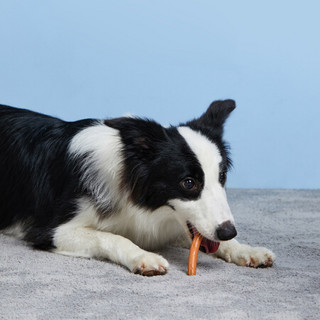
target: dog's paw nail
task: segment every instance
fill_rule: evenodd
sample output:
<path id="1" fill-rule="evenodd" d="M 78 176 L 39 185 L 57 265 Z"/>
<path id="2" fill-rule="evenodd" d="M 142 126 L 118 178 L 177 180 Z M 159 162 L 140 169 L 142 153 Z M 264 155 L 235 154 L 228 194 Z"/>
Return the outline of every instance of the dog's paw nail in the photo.
<path id="1" fill-rule="evenodd" d="M 165 259 L 158 255 L 154 254 L 149 254 L 140 258 L 138 263 L 136 267 L 134 268 L 133 273 L 145 276 L 152 276 L 163 275 L 167 273 L 169 265 L 167 261 Z"/>
<path id="2" fill-rule="evenodd" d="M 272 266 L 274 261 L 274 257 L 267 254 L 263 255 L 265 256 L 266 260 L 265 260 L 257 266 L 259 267 L 257 268 L 265 268 L 270 267 Z"/>
<path id="3" fill-rule="evenodd" d="M 270 267 L 272 266 L 275 259 L 275 255 L 271 252 L 267 251 L 269 252 L 263 253 L 268 249 L 260 248 L 256 248 L 256 251 L 254 257 L 251 256 L 250 259 L 249 267 L 260 268 L 265 268 Z M 261 254 L 264 253 L 263 255 Z"/>
<path id="4" fill-rule="evenodd" d="M 135 274 L 138 274 L 144 276 L 150 276 L 163 275 L 167 273 L 167 269 L 163 267 L 159 267 L 158 269 L 150 269 L 144 266 L 143 266 L 136 268 L 134 271 Z"/>
<path id="5" fill-rule="evenodd" d="M 152 276 L 163 275 L 167 272 L 166 271 L 154 270 L 139 270 L 141 271 L 137 273 L 143 276 Z"/>

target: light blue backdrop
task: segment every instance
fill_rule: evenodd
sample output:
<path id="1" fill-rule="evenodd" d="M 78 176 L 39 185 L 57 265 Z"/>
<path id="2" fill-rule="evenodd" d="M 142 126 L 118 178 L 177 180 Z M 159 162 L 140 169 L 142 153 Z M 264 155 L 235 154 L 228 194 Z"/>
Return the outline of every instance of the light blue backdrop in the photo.
<path id="1" fill-rule="evenodd" d="M 234 98 L 237 102 L 237 107 L 227 123 L 226 138 L 231 144 L 234 163 L 234 168 L 229 177 L 228 187 L 320 188 L 320 91 L 320 8 L 319 1 L 192 1 L 188 0 L 94 1 L 69 0 L 65 1 L 0 0 L 0 103 L 29 108 L 70 120 L 86 117 L 112 117 L 130 113 L 155 119 L 164 125 L 175 124 L 199 116 L 214 99 Z"/>

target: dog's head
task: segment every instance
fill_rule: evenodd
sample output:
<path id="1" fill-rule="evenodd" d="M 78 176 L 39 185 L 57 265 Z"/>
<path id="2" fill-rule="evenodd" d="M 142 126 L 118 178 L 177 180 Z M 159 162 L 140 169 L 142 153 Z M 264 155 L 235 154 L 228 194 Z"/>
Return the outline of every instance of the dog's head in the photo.
<path id="1" fill-rule="evenodd" d="M 199 118 L 176 127 L 165 128 L 153 121 L 134 118 L 122 118 L 105 121 L 107 125 L 119 130 L 124 147 L 123 152 L 125 165 L 123 171 L 122 184 L 129 192 L 131 201 L 136 205 L 153 211 L 165 206 L 170 207 L 173 214 L 185 228 L 192 238 L 196 232 L 201 233 L 206 239 L 201 243 L 206 252 L 214 252 L 217 248 L 216 242 L 230 239 L 236 236 L 233 217 L 229 208 L 224 187 L 226 182 L 227 172 L 231 165 L 231 161 L 228 155 L 228 148 L 223 139 L 223 128 L 226 120 L 235 107 L 234 101 L 229 100 L 213 102 L 204 114 Z"/>

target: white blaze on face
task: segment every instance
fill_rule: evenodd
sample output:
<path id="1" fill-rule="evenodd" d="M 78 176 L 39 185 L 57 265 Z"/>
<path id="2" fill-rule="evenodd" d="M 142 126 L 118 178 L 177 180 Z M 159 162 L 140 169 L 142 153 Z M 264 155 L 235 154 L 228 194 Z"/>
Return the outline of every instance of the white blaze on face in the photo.
<path id="1" fill-rule="evenodd" d="M 200 133 L 193 130 L 188 127 L 179 127 L 177 131 L 182 135 L 197 158 L 201 166 L 204 173 L 204 188 L 201 193 L 200 198 L 194 201 L 172 200 L 170 202 L 175 208 L 179 219 L 181 223 L 185 223 L 187 220 L 191 222 L 204 237 L 214 240 L 215 230 L 220 224 L 228 220 L 234 223 L 234 220 L 229 207 L 224 187 L 222 187 L 219 181 L 219 165 L 222 161 L 222 157 L 217 146 Z"/>

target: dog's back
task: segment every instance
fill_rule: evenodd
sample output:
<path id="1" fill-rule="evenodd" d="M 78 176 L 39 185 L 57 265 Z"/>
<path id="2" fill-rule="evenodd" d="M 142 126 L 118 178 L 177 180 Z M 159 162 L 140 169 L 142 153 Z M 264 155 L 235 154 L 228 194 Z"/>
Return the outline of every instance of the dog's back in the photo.
<path id="1" fill-rule="evenodd" d="M 86 120 L 70 123 L 65 122 L 56 118 L 30 111 L 1 105 L 0 112 L 0 229 L 4 229 L 10 226 L 23 226 L 24 231 L 29 230 L 26 234 L 26 240 L 31 242 L 36 247 L 47 249 L 51 246 L 50 235 L 50 230 L 70 217 L 74 204 L 62 199 L 70 199 L 70 192 L 74 193 L 79 192 L 76 184 L 72 186 L 76 179 L 71 158 L 66 161 L 68 144 L 73 136 L 81 129 L 91 124 L 94 120 Z M 64 216 L 58 213 L 64 211 Z M 48 230 L 47 234 L 42 230 Z"/>

